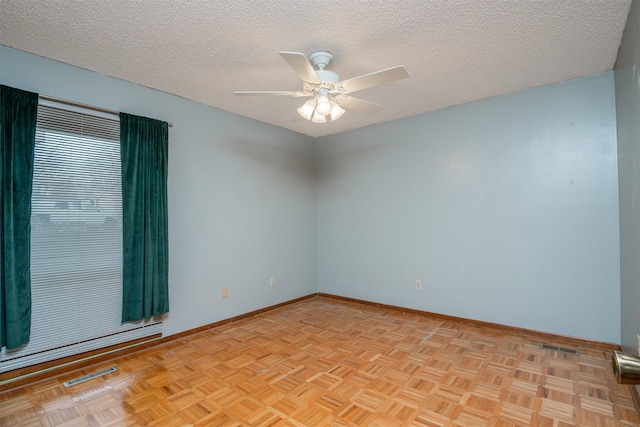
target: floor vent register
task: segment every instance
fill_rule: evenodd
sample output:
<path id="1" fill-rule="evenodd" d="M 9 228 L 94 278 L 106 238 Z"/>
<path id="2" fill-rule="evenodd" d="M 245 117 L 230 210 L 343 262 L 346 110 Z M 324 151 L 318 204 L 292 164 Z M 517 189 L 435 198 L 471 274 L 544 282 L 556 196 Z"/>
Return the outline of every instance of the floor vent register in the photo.
<path id="1" fill-rule="evenodd" d="M 539 347 L 542 349 L 553 351 L 557 351 L 559 352 L 577 355 L 579 355 L 579 351 L 574 349 L 555 346 L 553 345 L 544 344 Z"/>
<path id="2" fill-rule="evenodd" d="M 116 367 L 110 367 L 105 369 L 104 369 L 91 374 L 86 375 L 63 383 L 65 387 L 70 387 L 78 384 L 95 378 L 101 376 L 114 372 L 118 370 Z"/>

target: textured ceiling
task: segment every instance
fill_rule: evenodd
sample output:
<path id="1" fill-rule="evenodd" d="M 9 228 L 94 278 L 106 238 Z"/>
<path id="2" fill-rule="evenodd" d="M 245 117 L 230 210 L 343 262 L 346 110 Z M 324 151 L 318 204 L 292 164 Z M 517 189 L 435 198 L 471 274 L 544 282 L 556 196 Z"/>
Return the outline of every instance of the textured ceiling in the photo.
<path id="1" fill-rule="evenodd" d="M 25 0 L 0 0 L 0 44 L 15 48 L 159 90 L 315 137 L 344 131 L 459 104 L 610 70 L 614 64 L 631 0 L 406 0 L 402 1 L 220 0 L 137 0 L 67 0 L 47 1 Z M 346 79 L 397 65 L 405 65 L 410 78 L 359 92 L 355 96 L 384 106 L 383 110 L 372 116 L 348 111 L 337 121 L 318 125 L 299 118 L 295 111 L 306 99 L 285 97 L 241 97 L 231 94 L 235 90 L 301 90 L 301 80 L 277 52 L 283 50 L 308 54 L 325 49 L 335 56 L 329 69 Z"/>

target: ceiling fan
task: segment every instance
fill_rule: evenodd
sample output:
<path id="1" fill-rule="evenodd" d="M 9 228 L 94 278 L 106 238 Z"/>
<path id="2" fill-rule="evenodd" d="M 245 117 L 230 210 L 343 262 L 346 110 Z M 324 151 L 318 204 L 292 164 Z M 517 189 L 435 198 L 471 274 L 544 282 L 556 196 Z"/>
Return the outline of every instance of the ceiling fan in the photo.
<path id="1" fill-rule="evenodd" d="M 404 66 L 397 66 L 342 81 L 336 73 L 325 69 L 334 57 L 329 52 L 318 52 L 311 54 L 308 60 L 304 53 L 280 51 L 279 53 L 303 81 L 303 87 L 301 91 L 234 91 L 235 95 L 266 95 L 304 97 L 312 97 L 297 110 L 302 117 L 315 123 L 325 123 L 328 115 L 334 122 L 344 113 L 345 109 L 368 114 L 373 114 L 380 110 L 382 106 L 350 96 L 354 92 L 409 77 Z"/>

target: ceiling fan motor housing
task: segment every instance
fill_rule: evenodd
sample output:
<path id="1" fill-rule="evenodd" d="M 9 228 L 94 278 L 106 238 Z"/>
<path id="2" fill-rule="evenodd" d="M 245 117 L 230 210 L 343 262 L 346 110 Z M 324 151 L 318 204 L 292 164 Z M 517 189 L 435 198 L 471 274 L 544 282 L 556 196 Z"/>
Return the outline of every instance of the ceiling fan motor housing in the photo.
<path id="1" fill-rule="evenodd" d="M 319 69 L 321 70 L 316 70 L 316 73 L 323 83 L 324 82 L 337 83 L 341 80 L 340 79 L 337 73 L 327 70 L 323 70 Z"/>
<path id="2" fill-rule="evenodd" d="M 334 83 L 338 83 L 340 79 L 337 73 L 325 69 L 325 67 L 330 64 L 333 58 L 331 53 L 323 51 L 319 51 L 321 52 L 316 52 L 310 55 L 309 59 L 316 69 L 316 73 L 322 82 Z"/>

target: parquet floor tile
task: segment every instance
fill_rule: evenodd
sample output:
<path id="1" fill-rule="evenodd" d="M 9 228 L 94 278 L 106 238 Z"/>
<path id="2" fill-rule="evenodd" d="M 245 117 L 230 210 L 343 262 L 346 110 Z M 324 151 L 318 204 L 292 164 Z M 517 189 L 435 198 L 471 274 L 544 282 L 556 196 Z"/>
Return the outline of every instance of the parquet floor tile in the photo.
<path id="1" fill-rule="evenodd" d="M 105 363 L 0 393 L 0 427 L 33 426 L 254 426 L 277 427 L 330 426 L 420 427 L 491 426 L 640 426 L 629 386 L 618 385 L 613 378 L 609 352 L 586 346 L 578 347 L 579 355 L 541 349 L 541 338 L 321 297 L 309 299 L 138 352 Z M 118 371 L 66 389 L 61 382 L 116 364 Z"/>

